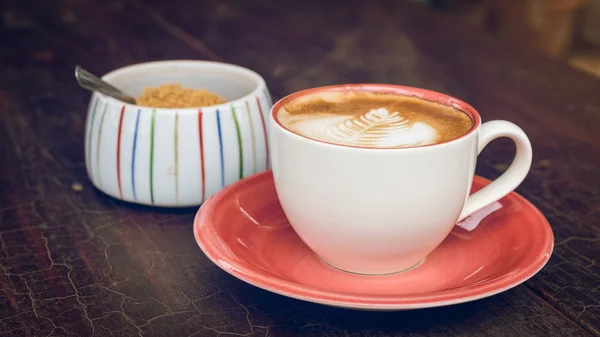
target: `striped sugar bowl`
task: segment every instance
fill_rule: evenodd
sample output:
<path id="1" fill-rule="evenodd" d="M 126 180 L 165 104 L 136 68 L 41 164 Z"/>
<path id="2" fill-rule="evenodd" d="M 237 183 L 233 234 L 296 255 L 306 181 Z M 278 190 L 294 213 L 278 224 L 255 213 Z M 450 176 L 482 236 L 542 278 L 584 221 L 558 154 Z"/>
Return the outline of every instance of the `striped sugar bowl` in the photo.
<path id="1" fill-rule="evenodd" d="M 216 62 L 179 60 L 143 63 L 121 68 L 104 75 L 102 79 L 138 98 L 146 87 L 154 87 L 167 83 L 178 83 L 185 87 L 203 88 L 220 95 L 228 103 L 200 108 L 167 109 L 131 105 L 96 92 L 92 94 L 87 117 L 85 139 L 86 166 L 89 178 L 98 189 L 115 198 L 130 202 L 154 206 L 175 207 L 197 206 L 222 188 L 240 179 L 268 169 L 269 165 L 267 125 L 272 102 L 263 78 L 251 70 L 234 65 Z"/>

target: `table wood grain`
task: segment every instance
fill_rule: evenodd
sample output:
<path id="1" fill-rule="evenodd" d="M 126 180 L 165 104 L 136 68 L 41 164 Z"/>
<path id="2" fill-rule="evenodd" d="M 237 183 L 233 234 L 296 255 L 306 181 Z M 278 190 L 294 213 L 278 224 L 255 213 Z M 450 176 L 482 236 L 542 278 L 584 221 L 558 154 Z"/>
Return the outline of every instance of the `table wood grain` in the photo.
<path id="1" fill-rule="evenodd" d="M 59 335 L 238 336 L 359 336 L 455 336 L 575 336 L 600 335 L 600 81 L 525 50 L 517 49 L 422 7 L 398 1 L 140 1 L 111 0 L 9 1 L 1 3 L 0 63 L 0 335 L 35 336 Z M 517 191 L 538 207 L 550 221 L 556 238 L 555 252 L 544 269 L 525 284 L 490 298 L 450 307 L 402 312 L 380 313 L 343 310 L 288 299 L 245 284 L 217 268 L 199 250 L 192 236 L 192 222 L 196 209 L 156 209 L 119 202 L 97 191 L 86 177 L 83 149 L 85 114 L 89 94 L 78 87 L 72 75 L 77 63 L 99 74 L 133 63 L 163 59 L 201 59 L 225 61 L 252 68 L 265 77 L 275 99 L 304 88 L 330 84 L 356 82 L 396 83 L 442 91 L 471 103 L 485 120 L 504 119 L 517 123 L 529 134 L 535 151 L 532 171 Z M 478 162 L 477 174 L 493 179 L 504 171 L 515 151 L 509 141 L 496 141 L 485 149 Z"/>

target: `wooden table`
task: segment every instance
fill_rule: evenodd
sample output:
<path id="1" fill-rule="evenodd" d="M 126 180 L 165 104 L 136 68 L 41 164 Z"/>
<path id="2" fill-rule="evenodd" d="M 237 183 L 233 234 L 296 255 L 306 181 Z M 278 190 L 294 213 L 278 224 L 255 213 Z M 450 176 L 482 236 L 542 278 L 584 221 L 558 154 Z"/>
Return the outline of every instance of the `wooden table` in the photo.
<path id="1" fill-rule="evenodd" d="M 600 335 L 600 81 L 566 67 L 483 35 L 422 8 L 399 1 L 243 2 L 223 1 L 33 1 L 11 0 L 2 3 L 0 38 L 0 291 L 0 335 L 37 336 L 49 335 L 256 336 L 420 335 L 569 336 Z M 398 83 L 441 91 L 468 101 L 482 113 L 484 120 L 503 118 L 519 124 L 530 136 L 534 149 L 533 169 L 518 191 L 546 214 L 556 236 L 555 252 L 545 268 L 525 284 L 491 298 L 445 308 L 385 313 L 350 311 L 306 303 L 272 294 L 234 279 L 211 263 L 199 250 L 192 236 L 192 222 L 196 209 L 156 209 L 121 203 L 97 191 L 85 176 L 83 145 L 85 110 L 90 95 L 78 87 L 72 75 L 76 63 L 100 74 L 130 64 L 154 59 L 216 59 L 250 67 L 265 76 L 275 98 L 309 87 L 346 82 Z M 508 166 L 515 147 L 508 141 L 496 141 L 481 154 L 476 173 L 494 179 Z"/>

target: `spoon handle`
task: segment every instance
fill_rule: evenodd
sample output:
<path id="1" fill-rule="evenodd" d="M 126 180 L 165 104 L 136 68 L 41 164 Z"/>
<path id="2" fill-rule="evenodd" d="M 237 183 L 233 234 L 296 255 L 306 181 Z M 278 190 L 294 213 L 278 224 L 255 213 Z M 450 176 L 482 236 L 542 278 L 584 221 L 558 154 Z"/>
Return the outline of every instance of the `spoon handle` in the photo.
<path id="1" fill-rule="evenodd" d="M 115 98 L 131 104 L 137 104 L 134 98 L 126 94 L 94 75 L 77 65 L 75 71 L 75 76 L 78 82 L 82 87 L 92 91 L 96 91 Z"/>

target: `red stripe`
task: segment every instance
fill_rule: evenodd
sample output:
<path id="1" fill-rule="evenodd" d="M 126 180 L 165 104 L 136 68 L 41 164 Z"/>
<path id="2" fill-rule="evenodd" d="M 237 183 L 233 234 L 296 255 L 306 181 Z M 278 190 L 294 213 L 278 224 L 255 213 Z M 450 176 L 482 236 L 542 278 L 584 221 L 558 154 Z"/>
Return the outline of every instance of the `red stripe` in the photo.
<path id="1" fill-rule="evenodd" d="M 125 106 L 123 106 L 120 113 L 119 127 L 118 131 L 117 150 L 117 170 L 118 186 L 121 199 L 123 197 L 121 180 L 120 167 L 120 157 L 121 142 L 122 126 L 125 108 Z"/>
<path id="2" fill-rule="evenodd" d="M 266 164 L 265 169 L 268 169 L 269 157 L 269 151 L 268 144 L 267 131 L 265 122 L 261 105 L 258 96 L 256 96 L 256 101 L 259 109 L 261 121 L 263 129 L 264 135 L 265 144 L 266 156 Z"/>
<path id="3" fill-rule="evenodd" d="M 203 140 L 202 115 L 202 111 L 201 108 L 198 112 L 198 120 L 199 140 L 200 150 L 201 168 L 202 190 L 202 202 L 206 201 L 205 200 L 205 172 L 204 159 Z"/>

